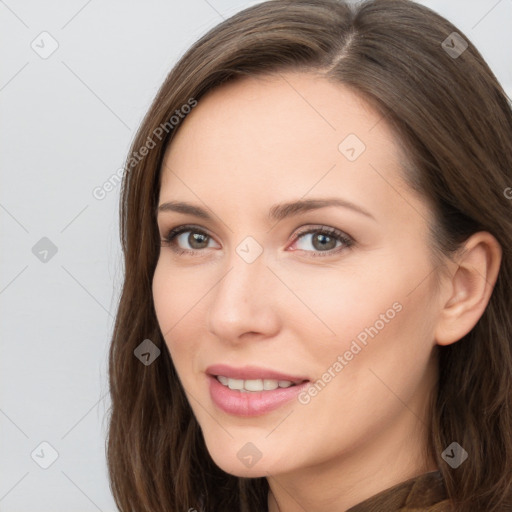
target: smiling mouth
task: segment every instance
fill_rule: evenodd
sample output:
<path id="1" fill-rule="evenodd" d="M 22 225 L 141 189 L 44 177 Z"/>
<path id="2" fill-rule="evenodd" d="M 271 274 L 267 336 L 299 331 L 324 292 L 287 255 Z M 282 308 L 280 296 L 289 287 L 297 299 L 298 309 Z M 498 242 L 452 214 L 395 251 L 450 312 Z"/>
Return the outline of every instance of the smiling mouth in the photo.
<path id="1" fill-rule="evenodd" d="M 284 373 L 267 368 L 248 366 L 237 368 L 219 364 L 207 367 L 206 374 L 209 379 L 209 389 L 211 400 L 216 407 L 225 413 L 239 417 L 253 417 L 266 414 L 283 406 L 290 402 L 309 385 L 310 380 L 305 377 Z"/>
<path id="2" fill-rule="evenodd" d="M 246 379 L 248 380 L 230 378 L 220 375 L 215 375 L 216 380 L 229 389 L 239 391 L 243 393 L 246 392 L 252 392 L 271 391 L 280 388 L 288 388 L 307 382 L 307 380 L 303 380 L 296 382 L 287 380 L 265 379 Z"/>

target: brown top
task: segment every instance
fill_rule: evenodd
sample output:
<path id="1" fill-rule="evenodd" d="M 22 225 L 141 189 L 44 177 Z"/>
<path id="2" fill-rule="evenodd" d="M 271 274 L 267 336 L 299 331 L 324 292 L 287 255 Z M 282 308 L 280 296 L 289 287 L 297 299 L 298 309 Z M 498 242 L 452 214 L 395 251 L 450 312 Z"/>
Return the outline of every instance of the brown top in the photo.
<path id="1" fill-rule="evenodd" d="M 418 476 L 387 489 L 348 509 L 346 512 L 452 512 L 450 501 L 447 497 L 443 479 L 441 473 L 437 470 Z"/>

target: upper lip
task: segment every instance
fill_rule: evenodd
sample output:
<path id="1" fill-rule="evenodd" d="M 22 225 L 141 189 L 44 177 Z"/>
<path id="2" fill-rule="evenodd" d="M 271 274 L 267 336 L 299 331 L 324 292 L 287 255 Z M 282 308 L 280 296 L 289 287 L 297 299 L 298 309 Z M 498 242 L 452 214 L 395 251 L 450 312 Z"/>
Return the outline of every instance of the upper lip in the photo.
<path id="1" fill-rule="evenodd" d="M 224 364 L 216 364 L 210 366 L 206 369 L 206 373 L 213 376 L 223 376 L 228 378 L 245 380 L 268 379 L 282 381 L 290 381 L 295 384 L 299 384 L 310 379 L 306 377 L 286 374 L 281 372 L 266 368 L 254 366 L 247 366 L 235 368 Z"/>

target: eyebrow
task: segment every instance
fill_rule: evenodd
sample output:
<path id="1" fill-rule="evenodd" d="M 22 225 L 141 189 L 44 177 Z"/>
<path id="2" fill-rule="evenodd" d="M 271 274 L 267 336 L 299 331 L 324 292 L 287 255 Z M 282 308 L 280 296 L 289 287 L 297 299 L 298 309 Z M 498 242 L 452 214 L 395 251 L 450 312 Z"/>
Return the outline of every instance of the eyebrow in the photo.
<path id="1" fill-rule="evenodd" d="M 313 198 L 315 199 L 299 200 L 273 205 L 269 210 L 268 219 L 271 220 L 279 221 L 287 217 L 322 208 L 332 206 L 336 206 L 350 209 L 374 220 L 376 220 L 372 214 L 360 206 L 349 201 L 339 198 Z M 211 215 L 203 208 L 189 203 L 178 201 L 168 201 L 158 206 L 157 213 L 173 211 L 180 213 L 193 215 L 200 218 L 208 220 L 213 220 Z"/>

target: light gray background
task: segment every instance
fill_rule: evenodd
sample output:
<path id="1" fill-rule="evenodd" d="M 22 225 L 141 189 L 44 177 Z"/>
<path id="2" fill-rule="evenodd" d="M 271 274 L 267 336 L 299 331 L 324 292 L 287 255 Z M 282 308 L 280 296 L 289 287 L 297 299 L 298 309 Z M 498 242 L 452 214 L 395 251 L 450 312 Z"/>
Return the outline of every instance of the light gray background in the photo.
<path id="1" fill-rule="evenodd" d="M 1 165 L 0 210 L 1 244 L 0 290 L 1 347 L 0 370 L 0 512 L 116 511 L 108 485 L 104 451 L 108 411 L 107 354 L 122 274 L 118 229 L 119 186 L 100 201 L 91 194 L 121 167 L 139 123 L 171 66 L 200 35 L 238 10 L 259 2 L 235 0 L 152 1 L 82 0 L 45 2 L 0 0 L 0 39 Z M 512 97 L 512 0 L 451 1 L 431 0 L 421 2 L 448 18 L 476 44 L 507 91 Z M 43 262 L 31 250 L 45 236 L 57 247 L 57 253 Z M 49 36 L 39 36 L 46 30 L 58 43 L 57 51 L 43 59 L 30 47 L 37 44 L 40 52 L 51 49 Z M 36 463 L 52 462 L 51 450 L 41 443 L 48 442 L 59 455 L 46 470 Z"/>

